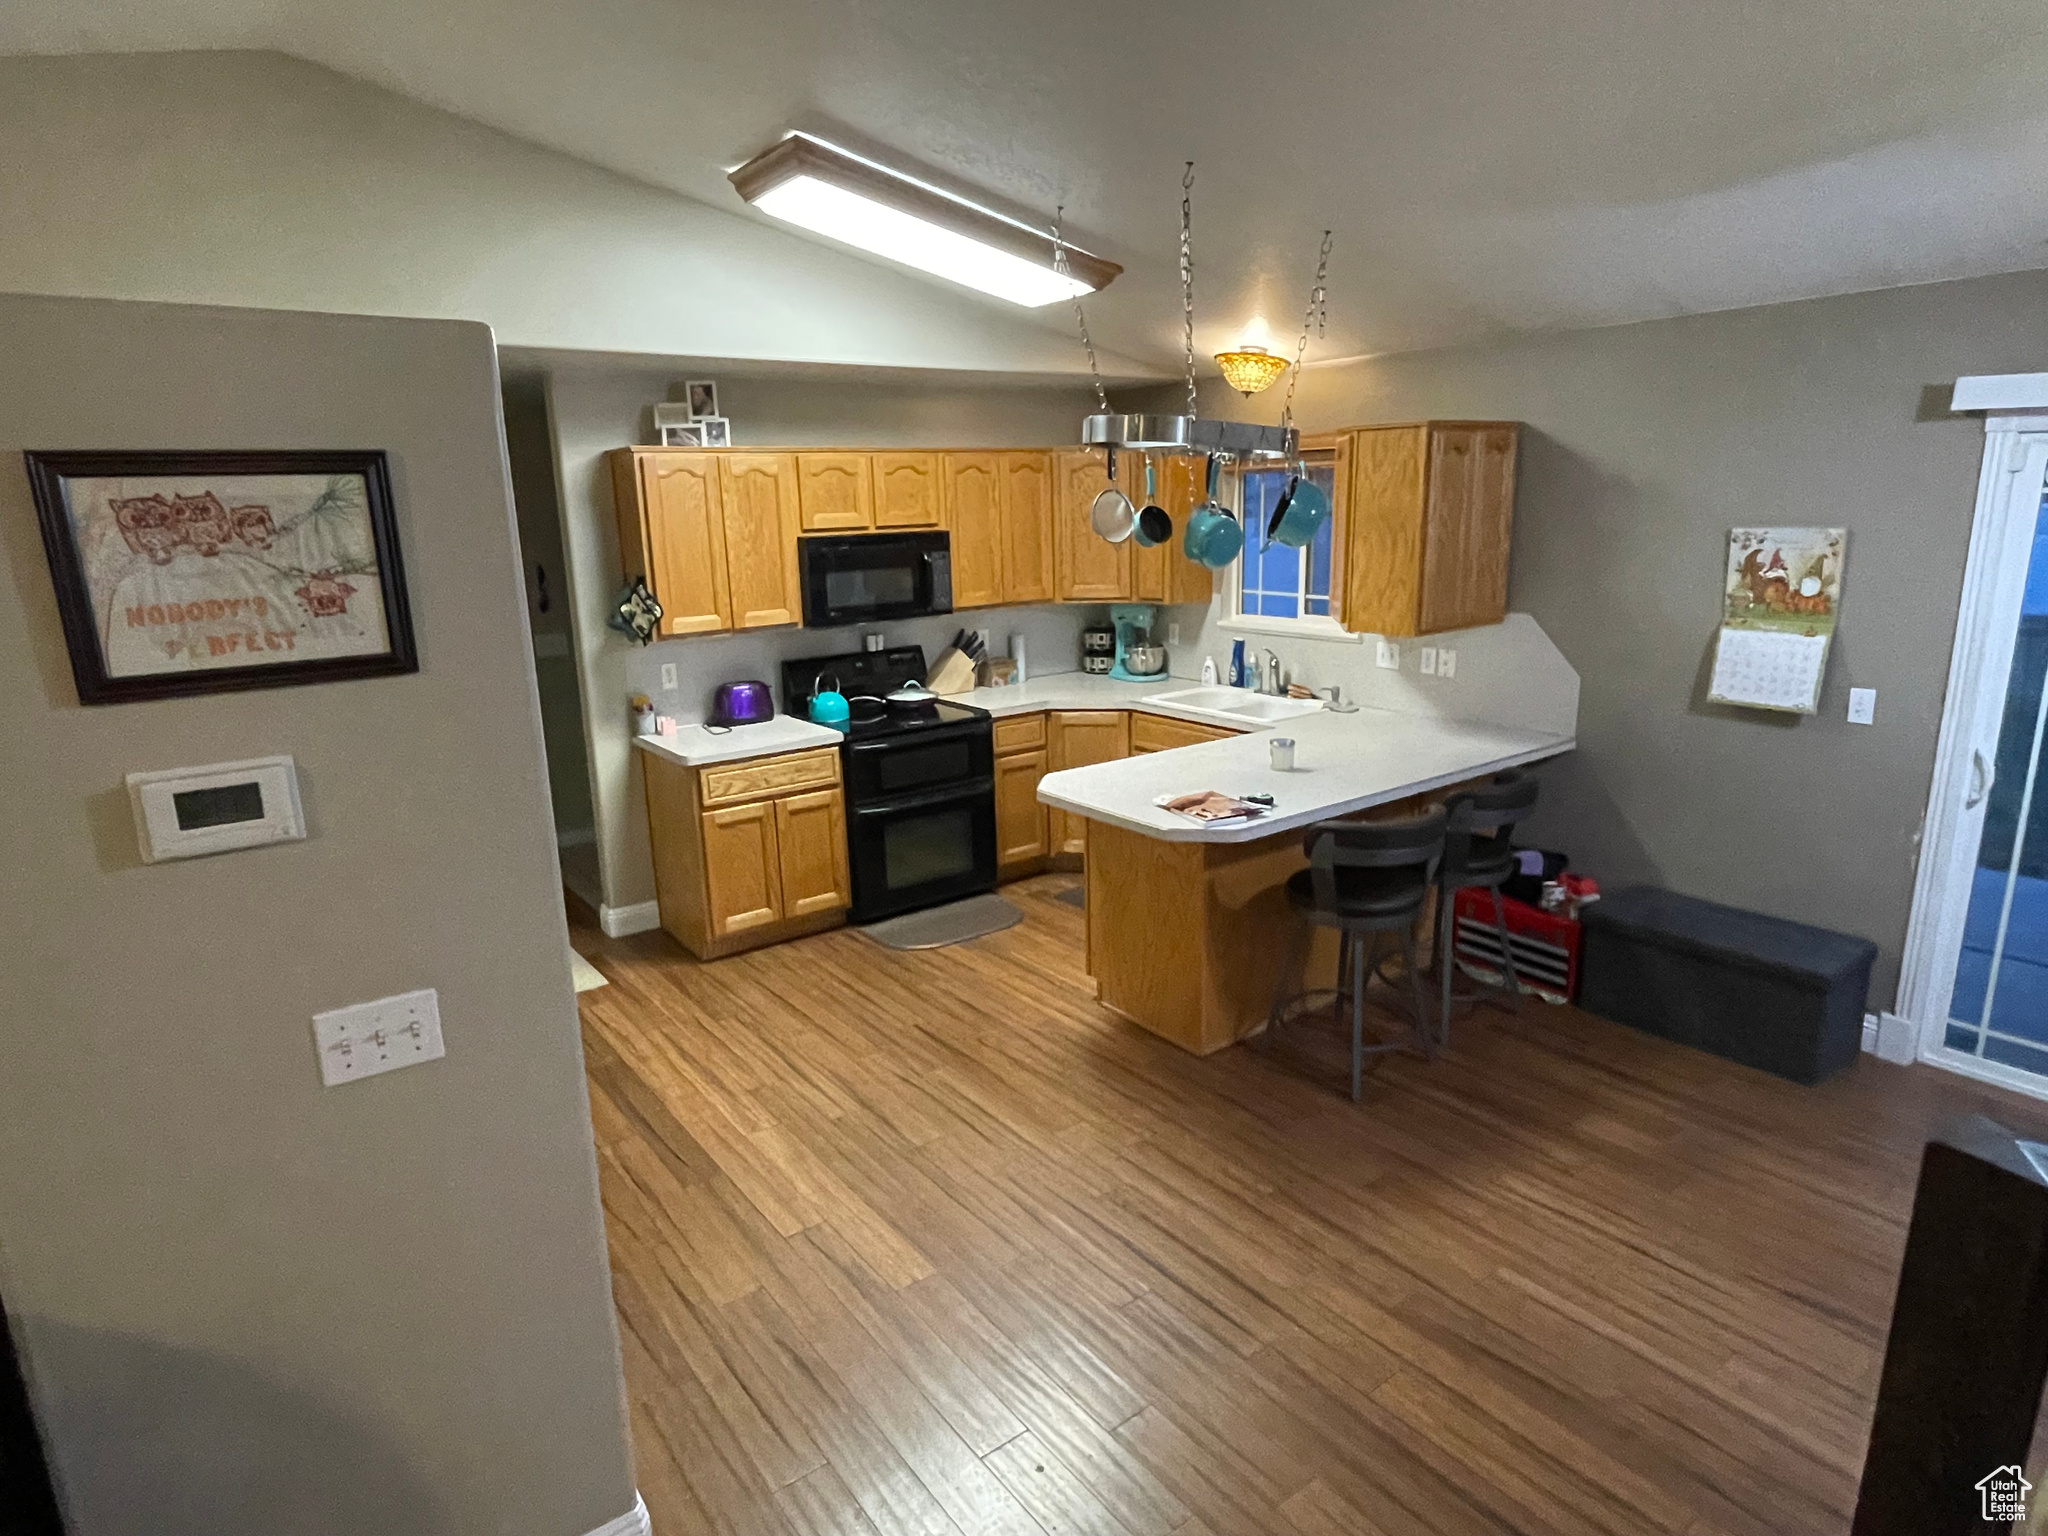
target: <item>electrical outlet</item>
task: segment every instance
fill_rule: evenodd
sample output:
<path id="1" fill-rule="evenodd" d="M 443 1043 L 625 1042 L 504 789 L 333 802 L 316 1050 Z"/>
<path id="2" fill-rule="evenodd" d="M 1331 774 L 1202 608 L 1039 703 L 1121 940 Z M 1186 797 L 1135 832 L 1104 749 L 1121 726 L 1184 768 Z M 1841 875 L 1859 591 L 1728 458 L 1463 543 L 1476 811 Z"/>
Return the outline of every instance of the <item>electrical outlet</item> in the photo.
<path id="1" fill-rule="evenodd" d="M 1851 688 L 1848 693 L 1847 722 L 1865 725 L 1874 724 L 1876 692 L 1873 688 Z"/>
<path id="2" fill-rule="evenodd" d="M 675 663 L 663 663 L 660 668 L 661 687 L 665 690 L 674 691 L 677 686 L 677 669 Z"/>
<path id="3" fill-rule="evenodd" d="M 445 1056 L 436 990 L 426 989 L 315 1014 L 312 1026 L 324 1085 L 334 1086 Z"/>
<path id="4" fill-rule="evenodd" d="M 1453 649 L 1439 647 L 1437 655 L 1437 676 L 1442 679 L 1454 678 L 1456 674 L 1457 652 Z"/>
<path id="5" fill-rule="evenodd" d="M 1181 645 L 1181 625 L 1176 621 L 1168 624 L 1168 645 Z"/>
<path id="6" fill-rule="evenodd" d="M 1400 649 L 1397 643 L 1381 638 L 1377 643 L 1376 661 L 1378 668 L 1398 670 L 1401 664 Z"/>
<path id="7" fill-rule="evenodd" d="M 1419 669 L 1422 675 L 1429 676 L 1435 676 L 1437 671 L 1438 653 L 1435 647 L 1424 646 L 1419 651 Z"/>

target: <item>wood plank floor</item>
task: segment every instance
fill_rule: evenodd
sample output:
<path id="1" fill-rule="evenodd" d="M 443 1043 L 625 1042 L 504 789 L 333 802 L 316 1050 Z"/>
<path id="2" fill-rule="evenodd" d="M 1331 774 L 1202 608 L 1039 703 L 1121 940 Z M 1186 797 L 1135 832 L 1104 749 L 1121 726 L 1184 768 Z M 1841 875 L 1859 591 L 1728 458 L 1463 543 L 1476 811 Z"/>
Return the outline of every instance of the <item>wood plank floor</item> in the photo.
<path id="1" fill-rule="evenodd" d="M 845 930 L 702 966 L 660 934 L 613 942 L 573 917 L 575 943 L 613 982 L 580 999 L 641 1489 L 662 1536 L 1436 1536 L 1826 1533 L 1847 1529 L 1923 1134 L 1944 1112 L 1980 1108 L 2017 1127 L 2048 1132 L 2047 1107 L 1936 1072 L 1863 1061 L 1836 1083 L 1805 1090 L 1568 1010 L 1529 1003 L 1519 1020 L 1487 1008 L 1460 1022 L 1442 1062 L 1389 1059 L 1356 1109 L 1339 1092 L 1339 1053 L 1182 1055 L 1101 1009 L 1082 970 L 1081 913 L 1053 898 L 1076 878 L 1052 874 L 1005 889 L 1027 913 L 1021 926 L 966 946 L 905 955 Z"/>

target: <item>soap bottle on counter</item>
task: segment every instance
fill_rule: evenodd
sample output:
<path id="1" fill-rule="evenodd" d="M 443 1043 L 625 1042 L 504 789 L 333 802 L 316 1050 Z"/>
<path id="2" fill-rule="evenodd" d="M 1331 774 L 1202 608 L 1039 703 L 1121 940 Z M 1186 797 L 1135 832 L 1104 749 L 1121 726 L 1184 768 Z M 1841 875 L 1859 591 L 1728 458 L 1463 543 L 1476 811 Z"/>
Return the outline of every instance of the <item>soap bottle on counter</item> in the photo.
<path id="1" fill-rule="evenodd" d="M 1247 687 L 1246 659 L 1246 642 L 1242 637 L 1234 641 L 1231 656 L 1229 672 L 1229 684 L 1233 687 Z"/>
<path id="2" fill-rule="evenodd" d="M 1201 675 L 1201 682 L 1207 686 L 1215 686 L 1218 681 L 1218 670 L 1213 656 L 1206 656 L 1204 660 Z"/>

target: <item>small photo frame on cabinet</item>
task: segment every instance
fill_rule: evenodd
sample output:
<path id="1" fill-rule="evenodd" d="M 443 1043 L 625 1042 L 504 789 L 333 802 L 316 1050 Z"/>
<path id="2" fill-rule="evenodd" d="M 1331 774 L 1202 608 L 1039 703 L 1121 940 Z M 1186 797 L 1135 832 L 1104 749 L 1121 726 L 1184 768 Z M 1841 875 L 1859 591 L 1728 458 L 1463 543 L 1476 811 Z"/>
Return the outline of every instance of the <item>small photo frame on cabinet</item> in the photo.
<path id="1" fill-rule="evenodd" d="M 705 446 L 702 422 L 664 423 L 659 429 L 660 446 L 668 448 L 691 448 Z"/>
<path id="2" fill-rule="evenodd" d="M 79 700 L 93 705 L 416 672 L 418 665 L 399 547 L 387 459 L 383 451 L 193 451 L 36 452 L 24 454 Z"/>
<path id="3" fill-rule="evenodd" d="M 693 418 L 714 418 L 720 415 L 717 398 L 717 387 L 715 381 L 690 381 L 685 384 L 687 404 Z"/>
<path id="4" fill-rule="evenodd" d="M 729 419 L 721 416 L 709 416 L 698 419 L 696 425 L 702 429 L 702 446 L 709 448 L 725 448 L 731 446 Z"/>

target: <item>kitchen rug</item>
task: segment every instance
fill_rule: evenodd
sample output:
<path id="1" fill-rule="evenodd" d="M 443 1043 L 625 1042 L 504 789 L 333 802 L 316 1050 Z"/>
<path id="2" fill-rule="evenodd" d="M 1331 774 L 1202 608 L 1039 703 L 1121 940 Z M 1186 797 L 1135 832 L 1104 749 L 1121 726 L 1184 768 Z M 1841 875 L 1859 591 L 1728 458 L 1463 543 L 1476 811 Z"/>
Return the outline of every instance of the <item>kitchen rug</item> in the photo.
<path id="1" fill-rule="evenodd" d="M 1022 920 L 1022 911 L 1011 902 L 995 894 L 981 894 L 953 903 L 876 922 L 859 930 L 885 947 L 901 950 L 922 950 L 953 945 L 1012 927 Z"/>
<path id="2" fill-rule="evenodd" d="M 1057 893 L 1054 898 L 1055 901 L 1075 907 L 1085 909 L 1085 885 L 1077 884 Z"/>

